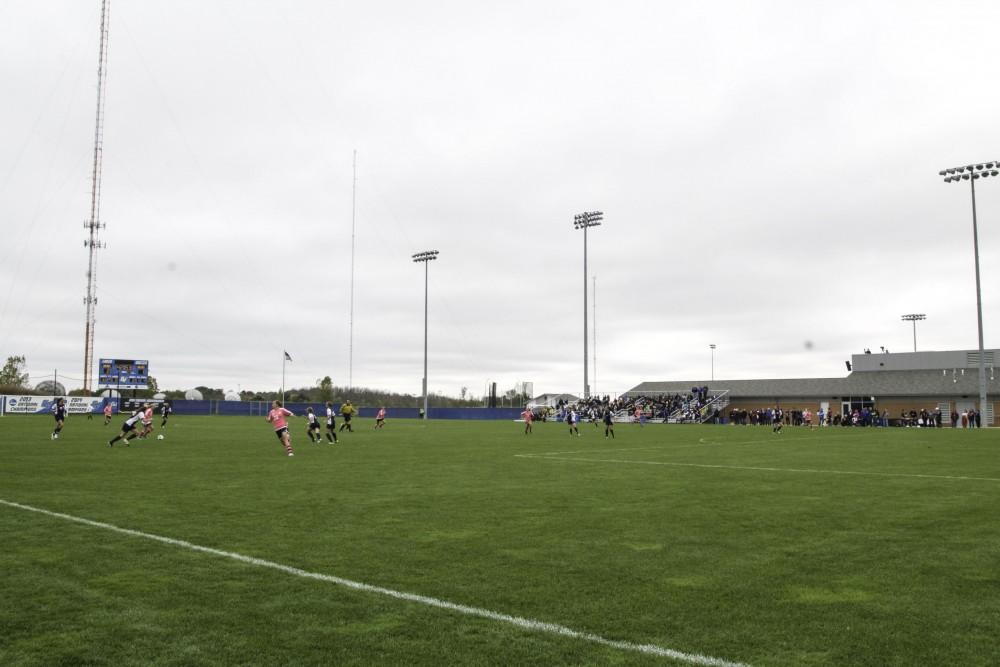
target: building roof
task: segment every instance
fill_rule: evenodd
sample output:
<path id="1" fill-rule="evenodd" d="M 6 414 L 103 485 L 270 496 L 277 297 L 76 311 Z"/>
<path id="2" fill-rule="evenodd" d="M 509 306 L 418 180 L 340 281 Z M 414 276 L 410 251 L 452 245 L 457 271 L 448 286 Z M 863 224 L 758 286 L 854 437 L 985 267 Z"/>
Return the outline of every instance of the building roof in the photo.
<path id="1" fill-rule="evenodd" d="M 849 396 L 978 396 L 978 368 L 899 371 L 857 371 L 840 378 L 821 378 L 691 381 L 642 382 L 627 393 L 647 395 L 672 394 L 688 394 L 693 387 L 708 386 L 710 390 L 729 390 L 729 400 L 752 398 L 762 399 L 803 397 L 818 398 L 839 398 Z M 986 369 L 987 394 L 1000 394 L 1000 377 L 991 381 L 992 369 Z"/>

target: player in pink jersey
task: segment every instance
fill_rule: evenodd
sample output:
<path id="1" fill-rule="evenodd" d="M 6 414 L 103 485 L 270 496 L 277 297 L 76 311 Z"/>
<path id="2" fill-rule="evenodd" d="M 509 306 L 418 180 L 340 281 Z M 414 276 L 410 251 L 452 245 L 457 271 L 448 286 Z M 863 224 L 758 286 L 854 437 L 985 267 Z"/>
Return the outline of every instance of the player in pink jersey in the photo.
<path id="1" fill-rule="evenodd" d="M 290 441 L 290 437 L 286 417 L 295 416 L 292 412 L 283 407 L 281 400 L 273 400 L 272 407 L 266 419 L 273 425 L 276 435 L 284 447 L 288 457 L 294 456 Z"/>
<path id="2" fill-rule="evenodd" d="M 386 412 L 385 406 L 381 407 L 376 416 L 376 420 L 375 425 L 373 430 L 379 429 L 384 427 Z"/>
<path id="3" fill-rule="evenodd" d="M 110 398 L 105 398 L 105 404 L 103 410 L 104 420 L 104 426 L 106 426 L 110 423 L 112 418 L 113 408 L 111 403 Z"/>
<path id="4" fill-rule="evenodd" d="M 152 423 L 153 419 L 153 409 L 152 405 L 147 403 L 144 406 L 142 421 L 143 425 L 143 430 L 139 437 L 143 440 L 152 433 L 153 429 Z"/>
<path id="5" fill-rule="evenodd" d="M 532 433 L 532 429 L 533 419 L 534 418 L 532 410 L 530 408 L 526 408 L 526 410 L 521 413 L 521 415 L 525 423 L 525 429 L 524 434 L 526 435 Z"/>

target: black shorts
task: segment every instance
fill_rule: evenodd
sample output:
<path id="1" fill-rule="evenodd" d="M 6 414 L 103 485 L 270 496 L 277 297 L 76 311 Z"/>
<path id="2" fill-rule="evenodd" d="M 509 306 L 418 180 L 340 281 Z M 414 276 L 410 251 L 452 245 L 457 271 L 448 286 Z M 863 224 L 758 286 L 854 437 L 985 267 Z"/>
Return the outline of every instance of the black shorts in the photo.
<path id="1" fill-rule="evenodd" d="M 122 423 L 121 432 L 126 433 L 130 431 L 135 430 L 138 426 L 138 422 L 130 424 L 126 421 L 123 425 Z"/>
<path id="2" fill-rule="evenodd" d="M 344 422 L 350 422 L 351 420 L 351 415 L 343 415 L 342 419 L 343 419 Z"/>
<path id="3" fill-rule="evenodd" d="M 327 419 L 326 425 L 327 429 L 334 429 L 336 426 L 335 420 L 331 419 Z"/>
<path id="4" fill-rule="evenodd" d="M 284 435 L 288 433 L 288 429 L 287 427 L 283 427 L 281 428 L 276 430 L 275 433 L 278 439 L 281 440 L 283 436 Z"/>
<path id="5" fill-rule="evenodd" d="M 307 427 L 309 431 L 315 430 L 319 430 L 321 425 L 317 422 L 310 422 Z"/>

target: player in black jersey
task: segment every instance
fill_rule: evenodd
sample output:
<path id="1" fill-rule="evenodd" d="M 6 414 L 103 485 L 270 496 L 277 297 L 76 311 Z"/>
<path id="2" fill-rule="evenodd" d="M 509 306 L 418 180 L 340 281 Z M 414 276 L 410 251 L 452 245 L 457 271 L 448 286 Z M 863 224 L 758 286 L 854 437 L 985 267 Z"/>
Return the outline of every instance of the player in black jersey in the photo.
<path id="1" fill-rule="evenodd" d="M 132 412 L 131 416 L 123 423 L 119 435 L 109 441 L 108 446 L 113 447 L 114 443 L 120 440 L 126 445 L 129 445 L 127 437 L 130 434 L 134 434 L 143 417 L 144 411 L 140 409 Z"/>
<path id="2" fill-rule="evenodd" d="M 603 417 L 603 422 L 605 426 L 605 438 L 611 437 L 613 440 L 615 437 L 614 430 L 613 415 L 611 409 L 605 409 Z"/>
<path id="3" fill-rule="evenodd" d="M 172 412 L 172 406 L 170 401 L 164 400 L 160 406 L 161 418 L 162 416 L 161 424 L 161 428 L 165 428 L 168 418 Z"/>
<path id="4" fill-rule="evenodd" d="M 336 429 L 335 413 L 332 401 L 326 401 L 326 437 L 330 443 L 338 443 L 338 439 Z"/>
<path id="5" fill-rule="evenodd" d="M 53 406 L 52 408 L 55 420 L 55 427 L 51 435 L 51 439 L 58 439 L 64 423 L 67 413 L 65 399 L 59 398 Z"/>
<path id="6" fill-rule="evenodd" d="M 306 411 L 307 425 L 307 434 L 310 440 L 316 444 L 320 443 L 322 441 L 322 437 L 320 433 L 320 425 L 318 420 L 311 407 L 307 407 Z"/>

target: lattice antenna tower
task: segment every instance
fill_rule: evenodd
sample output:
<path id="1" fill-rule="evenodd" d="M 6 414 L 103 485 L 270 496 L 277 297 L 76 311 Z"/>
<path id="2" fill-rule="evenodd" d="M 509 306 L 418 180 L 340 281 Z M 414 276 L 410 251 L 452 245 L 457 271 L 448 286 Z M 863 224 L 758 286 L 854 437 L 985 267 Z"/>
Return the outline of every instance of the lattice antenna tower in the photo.
<path id="1" fill-rule="evenodd" d="M 89 219 L 84 222 L 84 228 L 88 230 L 88 238 L 83 242 L 88 251 L 87 291 L 84 301 L 86 308 L 84 372 L 83 377 L 83 390 L 90 391 L 92 382 L 93 352 L 95 328 L 96 292 L 96 251 L 106 246 L 99 239 L 100 230 L 106 227 L 100 220 L 101 186 L 103 150 L 104 110 L 106 91 L 109 9 L 109 0 L 102 0 L 101 9 L 100 42 L 98 72 L 97 99 L 92 176 L 92 187 Z"/>

